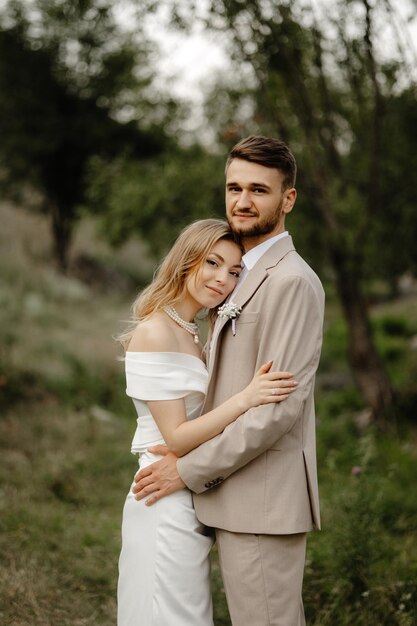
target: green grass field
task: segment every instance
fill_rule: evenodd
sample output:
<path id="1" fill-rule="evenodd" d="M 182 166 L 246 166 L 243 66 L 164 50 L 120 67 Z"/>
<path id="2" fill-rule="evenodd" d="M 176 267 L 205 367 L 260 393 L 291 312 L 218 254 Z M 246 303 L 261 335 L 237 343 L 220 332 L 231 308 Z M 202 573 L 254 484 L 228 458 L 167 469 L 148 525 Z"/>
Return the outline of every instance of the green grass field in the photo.
<path id="1" fill-rule="evenodd" d="M 0 623 L 9 626 L 106 626 L 115 625 L 117 570 L 122 504 L 137 462 L 129 451 L 135 420 L 133 408 L 125 396 L 122 364 L 117 359 L 119 352 L 112 338 L 128 314 L 132 294 L 114 287 L 89 286 L 75 277 L 60 277 L 50 264 L 48 231 L 42 218 L 0 206 L 0 317 L 0 509 L 1 549 L 0 574 Z M 417 623 L 417 559 L 415 538 L 417 522 L 417 462 L 416 394 L 417 386 L 417 294 L 379 305 L 372 310 L 377 341 L 403 399 L 394 428 L 383 435 L 363 426 L 363 408 L 345 361 L 345 327 L 331 298 L 326 319 L 326 336 L 317 387 L 318 448 L 323 530 L 310 535 L 304 590 L 308 626 L 412 626 Z M 82 228 L 74 247 L 75 252 L 95 258 L 116 284 L 119 276 L 139 281 L 144 272 L 143 251 L 130 246 L 115 254 L 96 239 L 89 224 Z M 213 586 L 216 626 L 230 625 L 215 553 L 213 557 Z"/>

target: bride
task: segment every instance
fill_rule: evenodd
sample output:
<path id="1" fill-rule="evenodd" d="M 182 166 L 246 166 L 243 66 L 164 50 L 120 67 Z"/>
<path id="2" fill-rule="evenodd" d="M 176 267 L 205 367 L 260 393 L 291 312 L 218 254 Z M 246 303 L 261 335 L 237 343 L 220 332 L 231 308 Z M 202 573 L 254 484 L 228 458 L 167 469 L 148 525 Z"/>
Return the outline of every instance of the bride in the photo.
<path id="1" fill-rule="evenodd" d="M 195 222 L 183 231 L 161 265 L 155 279 L 137 298 L 133 306 L 133 326 L 118 338 L 126 349 L 125 360 L 127 393 L 132 399 L 138 415 L 138 426 L 132 442 L 132 453 L 139 454 L 139 467 L 143 468 L 159 458 L 146 450 L 151 446 L 165 443 L 177 456 L 181 456 L 223 431 L 228 425 L 251 407 L 285 400 L 296 386 L 289 372 L 270 372 L 271 362 L 262 366 L 245 389 L 205 415 L 200 415 L 206 391 L 208 375 L 203 358 L 195 316 L 200 309 L 208 309 L 210 322 L 213 326 L 220 305 L 236 286 L 241 268 L 242 251 L 227 223 L 221 220 L 208 219 Z M 143 500 L 137 502 L 132 491 L 128 493 L 123 511 L 122 534 L 122 548 L 119 563 L 118 606 L 118 626 L 213 626 L 210 586 L 210 552 L 212 540 L 205 528 L 196 518 L 190 492 L 184 488 L 148 507 Z"/>

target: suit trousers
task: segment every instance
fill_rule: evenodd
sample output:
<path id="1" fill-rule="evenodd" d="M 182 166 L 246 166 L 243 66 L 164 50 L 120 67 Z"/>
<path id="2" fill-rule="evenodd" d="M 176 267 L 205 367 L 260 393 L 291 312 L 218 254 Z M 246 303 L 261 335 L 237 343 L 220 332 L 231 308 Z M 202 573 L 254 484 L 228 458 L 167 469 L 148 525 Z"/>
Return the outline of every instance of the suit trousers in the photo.
<path id="1" fill-rule="evenodd" d="M 306 533 L 286 535 L 274 535 L 235 533 L 216 528 L 216 537 L 221 571 L 231 619 L 233 626 L 305 626 L 305 620 L 301 594 L 306 552 Z"/>

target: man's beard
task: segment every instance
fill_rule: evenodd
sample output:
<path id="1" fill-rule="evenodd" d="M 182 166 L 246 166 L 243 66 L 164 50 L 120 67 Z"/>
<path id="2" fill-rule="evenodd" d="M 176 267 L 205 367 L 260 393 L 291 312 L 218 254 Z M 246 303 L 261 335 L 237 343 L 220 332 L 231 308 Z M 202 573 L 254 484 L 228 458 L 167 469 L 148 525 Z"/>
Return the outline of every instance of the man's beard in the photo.
<path id="1" fill-rule="evenodd" d="M 229 225 L 234 233 L 243 238 L 254 238 L 269 234 L 275 230 L 280 221 L 282 214 L 283 201 L 281 201 L 276 213 L 271 216 L 266 217 L 264 220 L 259 220 L 251 229 L 237 228 L 228 217 Z M 245 211 L 240 211 L 241 215 L 245 213 Z M 249 210 L 247 213 L 252 214 Z"/>

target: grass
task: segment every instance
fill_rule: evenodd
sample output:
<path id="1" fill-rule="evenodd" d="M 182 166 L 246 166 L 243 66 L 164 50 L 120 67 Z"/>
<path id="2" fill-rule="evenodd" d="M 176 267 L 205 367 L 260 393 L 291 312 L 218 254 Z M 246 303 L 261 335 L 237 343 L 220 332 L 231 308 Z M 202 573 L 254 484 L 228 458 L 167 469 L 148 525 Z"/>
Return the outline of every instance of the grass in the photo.
<path id="1" fill-rule="evenodd" d="M 48 231 L 42 217 L 17 212 L 10 207 L 0 207 L 0 218 L 4 227 L 0 234 L 0 623 L 10 626 L 106 626 L 115 625 L 117 571 L 122 504 L 137 462 L 128 451 L 135 424 L 133 408 L 125 396 L 122 366 L 117 360 L 118 349 L 111 338 L 128 314 L 132 294 L 95 285 L 88 286 L 74 275 L 60 277 L 50 265 Z M 345 354 L 346 330 L 335 303 L 329 303 L 323 357 L 317 384 L 317 431 L 323 531 L 309 536 L 304 595 L 308 626 L 413 626 L 417 612 L 417 562 L 415 546 L 417 503 L 414 495 L 417 478 L 416 382 L 417 350 L 412 348 L 417 331 L 417 296 L 405 299 L 376 305 L 373 310 L 374 332 L 396 386 L 405 399 L 396 430 L 383 436 L 368 429 L 363 432 L 358 416 L 364 407 L 347 368 Z M 78 255 L 86 254 L 111 267 L 141 279 L 135 265 L 144 265 L 132 246 L 116 254 L 95 238 L 91 223 L 82 228 L 74 245 Z M 230 625 L 215 549 L 212 580 L 216 626 Z"/>
<path id="2" fill-rule="evenodd" d="M 319 443 L 320 476 L 323 528 L 322 533 L 313 533 L 310 538 L 308 563 L 305 579 L 305 600 L 308 623 L 314 625 L 366 626 L 396 624 L 412 626 L 417 610 L 417 557 L 414 546 L 417 517 L 417 503 L 410 490 L 417 478 L 415 444 L 391 437 L 382 437 L 368 429 L 365 435 L 358 436 L 351 424 L 344 429 L 344 445 L 324 445 L 318 430 Z"/>
<path id="3" fill-rule="evenodd" d="M 50 407 L 33 405 L 30 416 L 25 405 L 1 421 L 2 440 L 8 439 L 8 447 L 2 450 L 2 472 L 0 477 L 2 489 L 1 540 L 2 565 L 0 570 L 1 588 L 1 622 L 9 625 L 32 624 L 45 625 L 114 624 L 116 565 L 115 557 L 119 547 L 119 530 L 123 493 L 128 487 L 128 477 L 134 463 L 125 453 L 130 435 L 125 421 L 114 419 L 104 422 L 85 412 L 66 410 L 56 403 L 50 401 Z"/>

